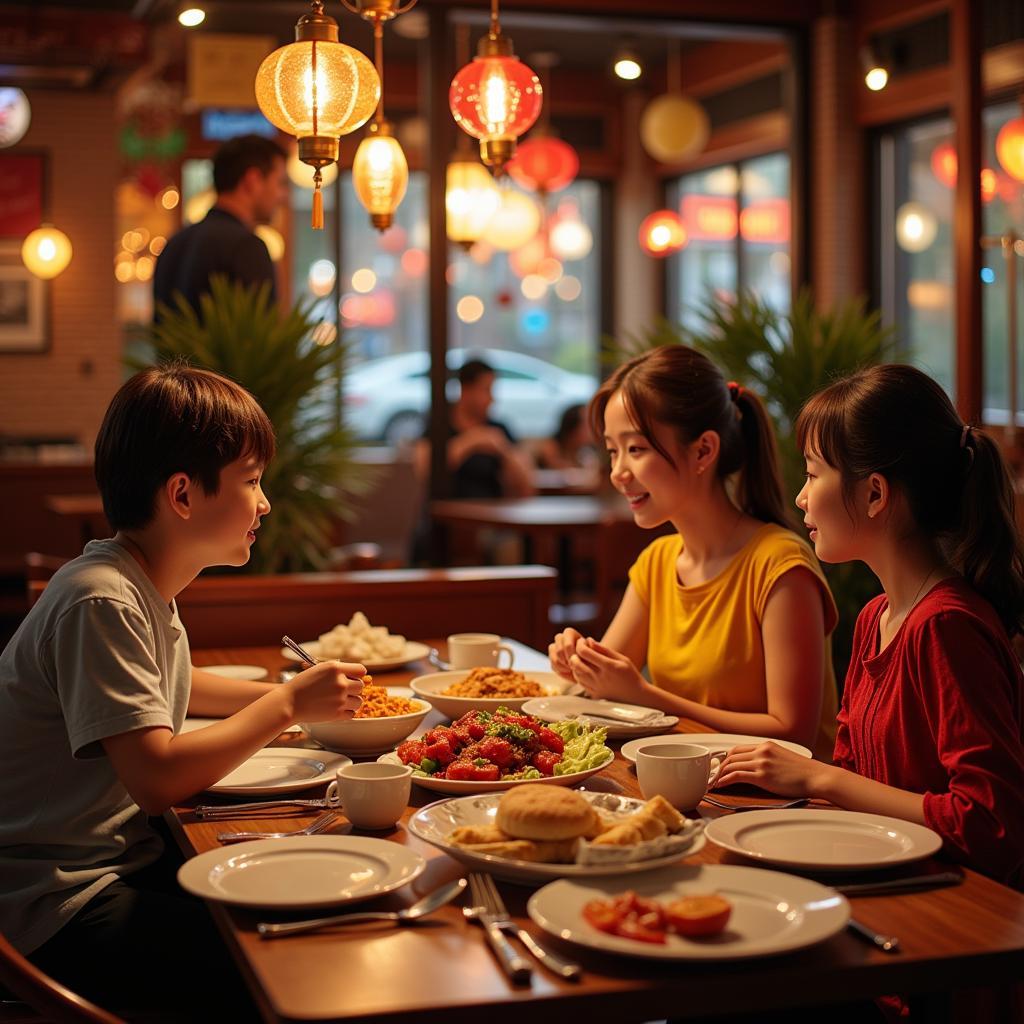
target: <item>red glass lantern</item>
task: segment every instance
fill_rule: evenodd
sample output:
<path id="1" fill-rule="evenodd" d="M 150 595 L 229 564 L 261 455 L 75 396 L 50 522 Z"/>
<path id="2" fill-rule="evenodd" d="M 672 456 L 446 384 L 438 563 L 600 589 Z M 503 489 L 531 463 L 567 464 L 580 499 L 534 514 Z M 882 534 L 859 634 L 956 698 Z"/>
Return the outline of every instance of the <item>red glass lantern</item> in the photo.
<path id="1" fill-rule="evenodd" d="M 932 173 L 939 182 L 948 188 L 954 188 L 956 183 L 958 163 L 955 148 L 949 141 L 936 146 L 931 155 L 930 162 Z"/>
<path id="2" fill-rule="evenodd" d="M 477 57 L 457 72 L 450 85 L 449 106 L 456 123 L 469 135 L 480 140 L 481 157 L 484 163 L 499 172 L 514 155 L 517 139 L 535 123 L 541 111 L 543 90 L 536 74 L 515 56 L 511 40 L 502 35 L 497 16 L 497 5 L 495 0 L 489 34 L 480 40 Z"/>
<path id="3" fill-rule="evenodd" d="M 655 212 L 646 217 L 640 225 L 639 234 L 639 244 L 647 254 L 654 257 L 663 258 L 682 249 L 689 239 L 681 217 L 672 210 L 664 209 Z"/>
<path id="4" fill-rule="evenodd" d="M 579 159 L 574 147 L 553 136 L 545 135 L 528 139 L 518 147 L 514 158 L 508 165 L 508 172 L 521 187 L 544 193 L 554 192 L 566 188 L 576 177 L 579 170 Z"/>
<path id="5" fill-rule="evenodd" d="M 1024 116 L 1008 121 L 998 132 L 995 145 L 997 159 L 1005 171 L 1016 180 L 1024 182 Z"/>

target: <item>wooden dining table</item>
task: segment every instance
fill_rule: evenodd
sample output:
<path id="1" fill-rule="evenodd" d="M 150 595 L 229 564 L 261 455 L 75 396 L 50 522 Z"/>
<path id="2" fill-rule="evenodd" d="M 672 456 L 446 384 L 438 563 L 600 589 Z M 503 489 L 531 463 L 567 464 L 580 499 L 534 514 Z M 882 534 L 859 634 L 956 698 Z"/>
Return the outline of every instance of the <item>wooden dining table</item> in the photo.
<path id="1" fill-rule="evenodd" d="M 516 921 L 554 949 L 583 965 L 582 981 L 565 981 L 537 965 L 530 985 L 513 985 L 493 958 L 479 927 L 465 920 L 458 905 L 449 905 L 412 927 L 365 925 L 268 941 L 258 938 L 257 921 L 302 918 L 303 913 L 247 910 L 211 902 L 211 910 L 266 1021 L 480 1022 L 558 1022 L 588 1016 L 595 1021 L 644 1021 L 666 1018 L 681 1019 L 783 1010 L 898 993 L 910 998 L 916 1021 L 951 1022 L 958 990 L 991 985 L 1009 1001 L 1009 985 L 1024 976 L 1024 895 L 970 870 L 964 870 L 962 883 L 952 887 L 850 900 L 856 918 L 873 930 L 899 936 L 900 952 L 884 953 L 847 931 L 799 952 L 740 961 L 659 962 L 598 952 L 552 939 L 531 922 L 524 908 L 533 888 L 502 882 L 498 886 Z M 410 886 L 365 905 L 373 909 L 399 909 L 468 870 L 446 854 L 411 835 L 404 822 L 421 807 L 443 797 L 414 783 L 407 813 L 393 829 L 374 833 L 354 831 L 343 816 L 330 834 L 370 835 L 405 846 L 426 858 L 426 869 Z M 279 813 L 210 822 L 198 819 L 192 810 L 198 803 L 237 802 L 244 798 L 201 795 L 167 812 L 168 822 L 186 858 L 219 847 L 218 832 L 247 828 L 295 830 L 311 822 L 316 812 Z M 193 651 L 194 664 L 254 664 L 266 667 L 273 677 L 290 665 L 276 647 Z M 617 757 L 610 767 L 586 781 L 584 789 L 639 796 L 635 773 L 612 741 Z M 893 877 L 951 867 L 940 858 L 902 868 L 838 878 L 842 883 Z M 431 669 L 424 662 L 374 676 L 379 685 L 398 686 Z M 685 864 L 744 863 L 710 841 Z M 316 746 L 302 734 L 284 734 L 273 745 Z M 682 720 L 678 732 L 706 731 L 698 723 Z M 741 802 L 759 799 L 753 791 L 729 798 Z M 704 817 L 726 813 L 702 804 Z M 433 711 L 424 725 L 442 721 Z"/>

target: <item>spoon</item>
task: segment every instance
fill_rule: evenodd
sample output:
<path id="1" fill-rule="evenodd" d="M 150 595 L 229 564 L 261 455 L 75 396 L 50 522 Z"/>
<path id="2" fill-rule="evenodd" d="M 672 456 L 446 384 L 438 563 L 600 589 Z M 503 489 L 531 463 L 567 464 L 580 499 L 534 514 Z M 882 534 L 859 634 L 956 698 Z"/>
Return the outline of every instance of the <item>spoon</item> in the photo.
<path id="1" fill-rule="evenodd" d="M 327 927 L 339 926 L 368 921 L 393 921 L 399 924 L 406 924 L 428 915 L 455 898 L 466 888 L 467 882 L 465 878 L 460 878 L 438 888 L 407 908 L 392 912 L 358 912 L 302 921 L 278 923 L 258 923 L 257 930 L 262 939 L 268 939 L 309 932 Z"/>

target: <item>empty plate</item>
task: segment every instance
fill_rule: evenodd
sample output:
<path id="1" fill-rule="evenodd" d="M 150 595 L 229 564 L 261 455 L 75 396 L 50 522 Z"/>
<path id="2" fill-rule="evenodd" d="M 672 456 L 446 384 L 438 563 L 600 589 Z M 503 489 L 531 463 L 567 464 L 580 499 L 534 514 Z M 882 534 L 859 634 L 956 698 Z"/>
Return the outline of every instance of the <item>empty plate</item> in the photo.
<path id="1" fill-rule="evenodd" d="M 753 745 L 768 741 L 765 737 L 720 733 L 675 733 L 670 735 L 646 739 L 636 739 L 622 745 L 621 752 L 623 758 L 633 764 L 636 760 L 636 750 L 641 746 L 660 743 L 687 743 L 706 747 L 710 750 L 731 750 L 734 746 Z M 802 745 L 789 741 L 774 739 L 772 741 L 785 748 L 808 758 L 812 756 L 811 751 Z"/>
<path id="2" fill-rule="evenodd" d="M 755 811 L 722 817 L 710 822 L 706 829 L 707 838 L 729 851 L 767 863 L 808 870 L 829 871 L 886 868 L 931 856 L 941 848 L 942 841 L 937 833 L 921 825 L 880 815 L 829 809 Z"/>
<path id="3" fill-rule="evenodd" d="M 200 897 L 236 905 L 285 909 L 309 909 L 334 906 L 367 899 L 395 890 L 413 880 L 424 870 L 425 862 L 421 856 L 399 844 L 379 839 L 350 836 L 298 836 L 275 840 L 258 840 L 207 852 L 190 859 L 178 871 L 178 881 L 184 889 Z"/>
<path id="4" fill-rule="evenodd" d="M 297 748 L 269 747 L 260 750 L 219 781 L 206 788 L 212 792 L 235 794 L 274 794 L 305 789 L 332 781 L 338 768 L 352 761 L 345 755 Z"/>

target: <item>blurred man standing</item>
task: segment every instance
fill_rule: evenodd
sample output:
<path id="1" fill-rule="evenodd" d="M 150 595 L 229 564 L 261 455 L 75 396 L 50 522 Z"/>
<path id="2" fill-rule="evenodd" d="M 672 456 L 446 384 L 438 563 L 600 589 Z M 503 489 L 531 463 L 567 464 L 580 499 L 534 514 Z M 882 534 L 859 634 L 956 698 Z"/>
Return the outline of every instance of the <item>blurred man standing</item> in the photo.
<path id="1" fill-rule="evenodd" d="M 247 135 L 231 139 L 221 146 L 213 158 L 213 176 L 217 200 L 204 219 L 183 229 L 171 238 L 158 258 L 154 276 L 154 318 L 159 320 L 159 303 L 175 308 L 174 295 L 179 292 L 199 314 L 201 295 L 208 293 L 211 275 L 222 274 L 246 286 L 269 283 L 271 300 L 276 301 L 275 273 L 266 245 L 254 232 L 255 226 L 269 223 L 287 196 L 286 153 L 276 142 L 258 135 Z"/>

